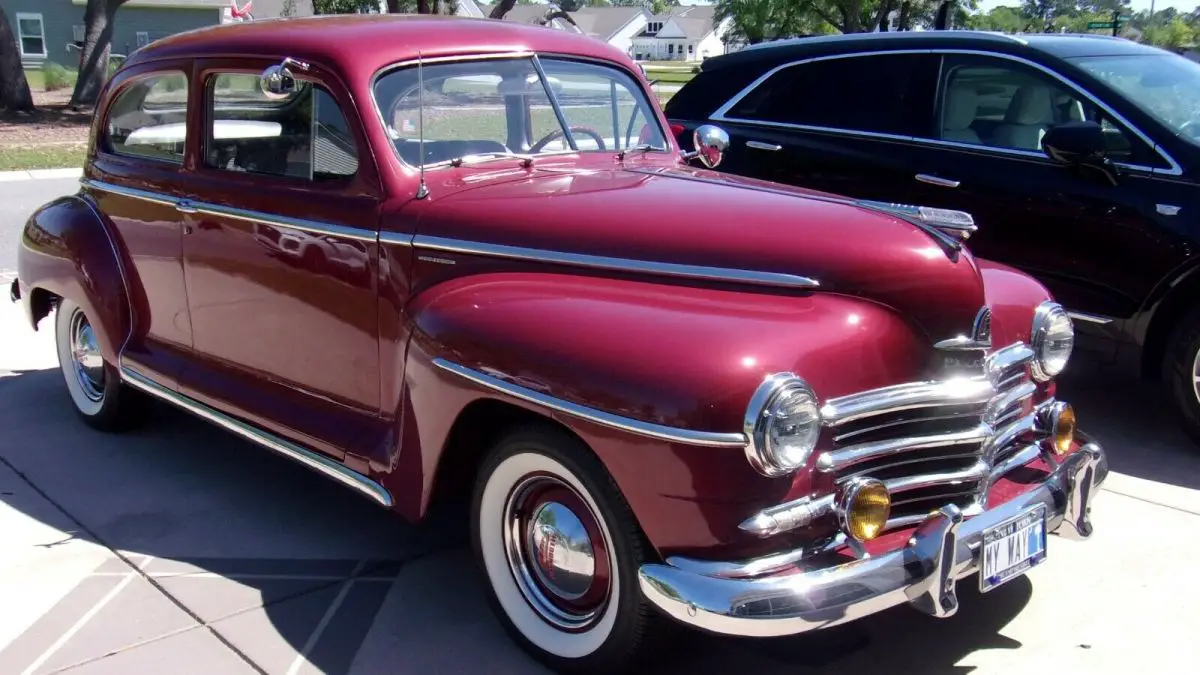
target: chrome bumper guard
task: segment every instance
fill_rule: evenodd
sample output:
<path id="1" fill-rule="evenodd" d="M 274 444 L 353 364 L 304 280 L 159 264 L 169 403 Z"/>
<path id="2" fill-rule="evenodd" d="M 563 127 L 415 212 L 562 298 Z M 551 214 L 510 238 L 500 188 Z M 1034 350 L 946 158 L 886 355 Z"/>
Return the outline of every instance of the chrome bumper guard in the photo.
<path id="1" fill-rule="evenodd" d="M 641 592 L 664 613 L 686 624 L 715 633 L 751 637 L 766 637 L 790 635 L 845 623 L 905 603 L 936 617 L 949 617 L 957 611 L 956 581 L 978 571 L 983 532 L 1041 504 L 1046 507 L 1048 532 L 1073 540 L 1089 539 L 1093 529 L 1090 517 L 1091 500 L 1108 473 L 1105 455 L 1099 444 L 1089 442 L 1065 459 L 1041 485 L 1009 502 L 965 520 L 958 506 L 948 505 L 926 517 L 903 548 L 872 558 L 865 558 L 832 567 L 786 576 L 742 578 L 704 574 L 680 568 L 695 565 L 646 564 L 639 571 Z"/>

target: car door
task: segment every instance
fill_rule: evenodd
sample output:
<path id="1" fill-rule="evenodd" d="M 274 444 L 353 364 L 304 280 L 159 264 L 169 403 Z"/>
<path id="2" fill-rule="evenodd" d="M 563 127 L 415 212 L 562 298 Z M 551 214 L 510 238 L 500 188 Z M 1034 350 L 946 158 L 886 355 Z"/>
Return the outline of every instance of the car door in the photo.
<path id="1" fill-rule="evenodd" d="M 306 445 L 335 456 L 376 441 L 385 432 L 380 423 L 377 286 L 380 186 L 351 101 L 335 79 L 315 64 L 296 74 L 297 87 L 288 95 L 271 97 L 260 90 L 259 73 L 272 63 L 212 60 L 198 64 L 196 77 L 203 83 L 202 151 L 187 189 L 191 214 L 183 249 L 190 311 L 193 318 L 195 358 L 181 377 L 181 387 L 188 395 Z"/>
<path id="2" fill-rule="evenodd" d="M 908 203 L 911 196 L 910 139 L 932 93 L 931 57 L 923 52 L 902 50 L 825 56 L 784 65 L 771 70 L 716 111 L 711 118 L 729 133 L 731 144 L 720 170 L 859 198 Z"/>
<path id="3" fill-rule="evenodd" d="M 948 51 L 943 53 L 934 115 L 920 147 L 912 153 L 910 184 L 919 203 L 971 212 L 979 229 L 968 242 L 975 255 L 1017 267 L 1037 278 L 1070 310 L 1095 324 L 1132 316 L 1164 274 L 1184 260 L 1185 252 L 1172 240 L 1158 234 L 1172 229 L 1155 205 L 1173 203 L 1171 193 L 1178 189 L 1158 174 L 1172 167 L 1139 133 L 1112 111 L 1072 84 L 1033 63 L 1012 57 Z M 1120 175 L 1115 184 L 1102 171 L 1074 169 L 1052 161 L 1041 149 L 1041 136 L 1054 124 L 1086 120 L 1101 122 L 1109 139 L 1109 155 L 1117 162 Z"/>
<path id="4" fill-rule="evenodd" d="M 128 261 L 134 320 L 132 334 L 121 350 L 121 366 L 168 388 L 177 390 L 177 378 L 191 350 L 192 336 L 182 264 L 182 236 L 185 215 L 175 208 L 185 160 L 185 126 L 192 103 L 189 99 L 190 61 L 165 61 L 126 69 L 113 84 L 107 108 L 97 112 L 104 117 L 97 141 L 97 154 L 81 187 L 94 199 L 100 212 L 112 223 Z"/>

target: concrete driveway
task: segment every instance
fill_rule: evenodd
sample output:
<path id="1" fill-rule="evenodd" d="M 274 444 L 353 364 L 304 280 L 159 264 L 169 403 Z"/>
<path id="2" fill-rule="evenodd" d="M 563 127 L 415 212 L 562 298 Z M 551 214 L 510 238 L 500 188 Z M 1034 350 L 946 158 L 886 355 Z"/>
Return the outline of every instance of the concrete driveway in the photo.
<path id="1" fill-rule="evenodd" d="M 93 433 L 74 417 L 54 356 L 51 319 L 35 334 L 7 300 L 0 302 L 0 673 L 406 673 L 545 673 L 511 644 L 487 608 L 479 579 L 466 554 L 462 527 L 449 517 L 416 528 L 295 464 L 161 404 L 147 427 L 124 436 Z M 1109 451 L 1112 473 L 1095 505 L 1096 536 L 1083 544 L 1051 538 L 1048 563 L 983 597 L 963 583 L 959 614 L 938 621 L 901 608 L 823 633 L 765 641 L 744 641 L 684 633 L 663 646 L 662 673 L 700 674 L 909 673 L 1195 673 L 1200 654 L 1194 628 L 1200 624 L 1200 595 L 1194 587 L 1200 545 L 1200 453 L 1176 430 L 1158 393 L 1077 360 L 1059 390 Z M 0 184 L 0 277 L 12 269 L 19 226 L 35 204 L 75 188 L 70 180 Z"/>

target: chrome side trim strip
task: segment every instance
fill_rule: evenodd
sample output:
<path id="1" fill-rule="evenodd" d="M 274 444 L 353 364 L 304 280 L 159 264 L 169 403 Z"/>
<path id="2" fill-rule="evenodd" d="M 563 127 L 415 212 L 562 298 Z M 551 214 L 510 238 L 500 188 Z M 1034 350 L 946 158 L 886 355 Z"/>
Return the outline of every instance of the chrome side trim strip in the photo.
<path id="1" fill-rule="evenodd" d="M 866 417 L 910 409 L 951 405 L 974 405 L 987 403 L 994 393 L 991 383 L 981 378 L 907 383 L 829 399 L 820 411 L 825 426 L 834 427 Z"/>
<path id="2" fill-rule="evenodd" d="M 861 131 L 857 130 L 752 120 L 727 116 L 730 110 L 770 77 L 783 69 L 816 61 L 894 54 L 965 54 L 989 57 L 1017 62 L 1040 71 L 1057 80 L 1091 102 L 1127 128 L 1170 166 L 1165 169 L 1133 164 L 1115 163 L 1119 167 L 1158 175 L 1177 176 L 1182 175 L 1182 168 L 1168 153 L 1124 117 L 1072 80 L 1043 65 L 1016 55 L 982 50 L 930 47 L 922 49 L 902 49 L 823 55 L 784 63 L 773 68 L 754 80 L 710 115 L 710 119 L 745 124 L 886 139 L 967 149 L 984 152 L 1028 157 L 1051 162 L 1047 156 L 1039 152 L 1000 148 L 919 137 Z"/>
<path id="3" fill-rule="evenodd" d="M 236 434 L 307 466 L 365 495 L 382 506 L 390 508 L 393 504 L 393 498 L 386 488 L 375 481 L 354 471 L 330 458 L 301 447 L 275 435 L 228 416 L 198 401 L 163 387 L 150 379 L 131 370 L 124 366 L 120 366 L 121 379 L 126 383 L 185 410 Z"/>
<path id="4" fill-rule="evenodd" d="M 379 241 L 379 235 L 374 231 L 321 222 L 241 209 L 187 199 L 149 191 L 126 187 L 89 179 L 82 179 L 81 183 L 87 187 L 101 191 L 168 206 L 176 207 L 185 202 L 187 208 L 208 215 L 232 218 L 248 222 L 259 223 L 312 233 L 373 243 Z"/>
<path id="5" fill-rule="evenodd" d="M 1111 323 L 1114 320 L 1110 317 L 1074 311 L 1067 311 L 1068 315 L 1074 320 L 1103 325 Z"/>
<path id="6" fill-rule="evenodd" d="M 511 396 L 552 410 L 607 427 L 659 440 L 690 445 L 713 447 L 744 448 L 746 444 L 746 437 L 740 433 L 728 433 L 696 431 L 635 420 L 577 404 L 544 394 L 460 365 L 441 358 L 436 358 L 432 361 L 437 367 L 459 376 L 485 388 Z"/>
<path id="7" fill-rule="evenodd" d="M 413 245 L 419 248 L 455 253 L 479 255 L 567 265 L 579 267 L 696 279 L 744 283 L 758 285 L 804 289 L 818 288 L 820 284 L 816 279 L 785 273 L 691 265 L 592 255 L 485 243 L 422 235 L 413 238 Z"/>

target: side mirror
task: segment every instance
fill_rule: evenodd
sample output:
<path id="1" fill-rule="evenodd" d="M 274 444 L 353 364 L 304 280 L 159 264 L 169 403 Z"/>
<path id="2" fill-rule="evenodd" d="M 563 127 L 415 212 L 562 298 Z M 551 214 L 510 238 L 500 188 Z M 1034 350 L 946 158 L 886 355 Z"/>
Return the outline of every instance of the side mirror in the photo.
<path id="1" fill-rule="evenodd" d="M 719 165 L 730 143 L 729 135 L 722 129 L 714 125 L 705 124 L 697 128 L 693 133 L 693 141 L 694 151 L 683 156 L 687 160 L 698 158 L 705 167 L 711 169 Z"/>
<path id="2" fill-rule="evenodd" d="M 1101 125 L 1091 121 L 1062 123 L 1047 130 L 1042 140 L 1043 151 L 1053 160 L 1067 165 L 1088 165 L 1095 166 L 1104 164 L 1106 159 L 1106 139 Z"/>
<path id="3" fill-rule="evenodd" d="M 296 90 L 296 80 L 289 66 L 295 66 L 302 70 L 308 70 L 309 64 L 287 57 L 279 64 L 268 67 L 260 76 L 260 89 L 267 98 L 273 100 L 278 100 L 286 98 Z"/>

